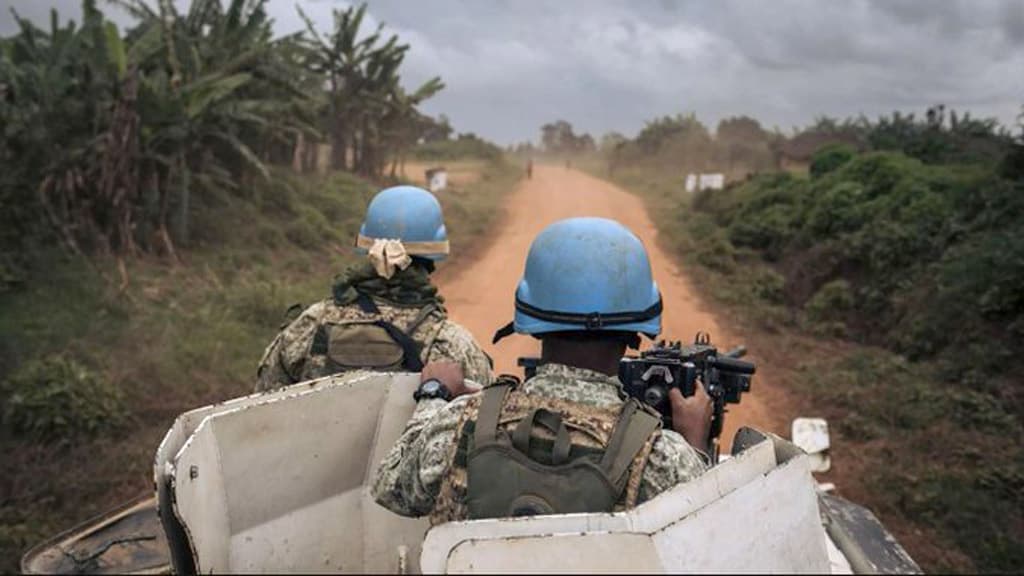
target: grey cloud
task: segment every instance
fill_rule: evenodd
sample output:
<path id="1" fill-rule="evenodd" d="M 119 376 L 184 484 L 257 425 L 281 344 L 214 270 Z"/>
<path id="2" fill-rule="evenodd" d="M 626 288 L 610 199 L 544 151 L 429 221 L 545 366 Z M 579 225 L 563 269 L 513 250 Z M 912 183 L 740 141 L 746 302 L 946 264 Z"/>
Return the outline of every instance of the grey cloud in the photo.
<path id="1" fill-rule="evenodd" d="M 958 30 L 957 22 L 961 22 L 964 11 L 962 5 L 954 0 L 938 2 L 924 2 L 912 0 L 876 0 L 871 3 L 874 8 L 885 14 L 891 15 L 904 25 L 917 25 L 937 22 L 941 23 L 943 31 L 955 35 Z"/>
<path id="2" fill-rule="evenodd" d="M 1008 2 L 1004 5 L 1002 14 L 1003 30 L 1007 40 L 1013 45 L 1019 48 L 1024 46 L 1024 3 L 1018 2 Z"/>
<path id="3" fill-rule="evenodd" d="M 406 79 L 411 85 L 440 74 L 448 87 L 425 106 L 429 114 L 446 113 L 460 131 L 471 131 L 504 143 L 536 138 L 540 123 L 561 117 L 596 135 L 609 130 L 632 133 L 654 116 L 694 110 L 709 126 L 726 116 L 745 113 L 782 128 L 808 123 L 817 115 L 878 115 L 898 109 L 919 111 L 937 102 L 1014 122 L 1024 97 L 1024 3 L 1020 0 L 853 0 L 841 3 L 806 0 L 741 1 L 591 0 L 435 0 L 431 2 L 375 0 L 369 10 L 375 22 L 384 22 L 412 47 L 406 63 Z M 293 0 L 270 0 L 270 11 L 282 32 L 300 27 Z M 13 0 L 25 15 L 45 17 L 47 7 L 57 4 L 77 14 L 78 0 Z M 343 2 L 301 0 L 302 5 L 327 28 L 331 9 Z M 10 32 L 6 22 L 0 21 L 0 32 Z"/>

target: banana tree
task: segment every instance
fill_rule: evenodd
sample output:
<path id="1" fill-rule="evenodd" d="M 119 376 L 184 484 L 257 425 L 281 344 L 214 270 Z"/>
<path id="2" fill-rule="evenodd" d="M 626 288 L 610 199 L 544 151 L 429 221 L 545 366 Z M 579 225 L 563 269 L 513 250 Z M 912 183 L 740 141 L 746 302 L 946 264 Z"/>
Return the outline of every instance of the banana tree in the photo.
<path id="1" fill-rule="evenodd" d="M 333 29 L 326 35 L 321 34 L 305 12 L 297 8 L 306 25 L 308 36 L 305 40 L 312 54 L 307 64 L 309 70 L 326 78 L 328 101 L 326 124 L 330 127 L 332 151 L 332 166 L 337 169 L 351 169 L 362 174 L 373 175 L 378 165 L 376 149 L 380 119 L 387 110 L 387 96 L 398 82 L 398 71 L 409 45 L 399 44 L 397 36 L 392 35 L 382 43 L 383 24 L 360 39 L 360 33 L 367 8 L 366 3 L 333 12 Z M 350 149 L 352 161 L 348 161 Z"/>
<path id="2" fill-rule="evenodd" d="M 168 0 L 151 5 L 141 0 L 117 0 L 139 21 L 122 36 L 90 0 L 84 0 L 82 24 L 61 24 L 55 12 L 46 31 L 15 15 L 20 33 L 3 41 L 0 57 L 0 114 L 5 138 L 0 153 L 7 169 L 0 181 L 4 205 L 18 206 L 20 217 L 4 215 L 4 234 L 23 234 L 24 223 L 46 220 L 74 252 L 97 246 L 128 254 L 162 244 L 168 253 L 175 253 L 168 230 L 171 207 L 177 207 L 178 240 L 188 237 L 188 216 L 195 192 L 238 189 L 240 180 L 269 176 L 264 159 L 272 157 L 274 146 L 289 147 L 300 133 L 315 137 L 315 104 L 308 95 L 309 74 L 297 72 L 306 49 L 293 37 L 274 39 L 263 2 L 194 0 L 183 14 Z"/>
<path id="3" fill-rule="evenodd" d="M 2 195 L 4 205 L 13 207 L 4 220 L 4 230 L 26 236 L 33 222 L 47 221 L 71 251 L 81 252 L 82 239 L 105 248 L 113 220 L 109 198 L 103 198 L 91 184 L 99 172 L 93 154 L 96 144 L 106 132 L 118 84 L 125 70 L 124 53 L 116 27 L 105 21 L 92 0 L 83 1 L 82 25 L 60 23 L 56 11 L 52 11 L 49 30 L 40 28 L 13 12 L 20 33 L 5 41 L 0 64 L 0 83 L 4 88 L 0 117 L 4 132 L 3 155 L 5 170 Z"/>
<path id="4" fill-rule="evenodd" d="M 400 87 L 396 87 L 391 96 L 389 109 L 382 121 L 385 144 L 391 154 L 390 178 L 395 179 L 400 169 L 404 174 L 404 166 L 407 153 L 434 123 L 432 119 L 418 111 L 418 107 L 423 101 L 431 97 L 444 88 L 444 84 L 439 77 L 434 77 L 410 94 Z"/>
<path id="5" fill-rule="evenodd" d="M 269 179 L 268 170 L 260 152 L 267 142 L 293 142 L 299 133 L 318 134 L 311 122 L 312 102 L 298 84 L 293 61 L 296 37 L 272 39 L 271 21 L 264 10 L 265 1 L 232 0 L 224 10 L 219 0 L 194 0 L 186 14 L 179 14 L 171 1 L 163 0 L 155 11 L 136 1 L 137 12 L 149 15 L 140 26 L 147 29 L 138 34 L 145 72 L 141 77 L 140 102 L 145 120 L 142 148 L 157 177 L 159 195 L 157 221 L 165 245 L 170 246 L 166 232 L 172 195 L 177 200 L 177 238 L 187 241 L 189 208 L 193 191 L 236 190 L 249 173 Z M 159 49 L 150 42 L 155 35 L 159 38 Z"/>

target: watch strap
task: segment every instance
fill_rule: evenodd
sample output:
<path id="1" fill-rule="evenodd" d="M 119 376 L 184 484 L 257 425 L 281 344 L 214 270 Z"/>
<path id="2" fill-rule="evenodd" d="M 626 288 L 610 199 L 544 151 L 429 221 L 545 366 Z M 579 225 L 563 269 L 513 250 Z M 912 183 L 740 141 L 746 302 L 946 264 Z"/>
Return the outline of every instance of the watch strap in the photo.
<path id="1" fill-rule="evenodd" d="M 413 394 L 414 400 L 419 401 L 423 399 L 442 399 L 446 401 L 451 400 L 451 392 L 444 385 L 441 381 L 436 378 L 430 378 L 420 383 L 417 389 Z M 438 386 L 437 391 L 428 393 L 424 391 L 425 385 L 431 382 L 436 382 Z"/>

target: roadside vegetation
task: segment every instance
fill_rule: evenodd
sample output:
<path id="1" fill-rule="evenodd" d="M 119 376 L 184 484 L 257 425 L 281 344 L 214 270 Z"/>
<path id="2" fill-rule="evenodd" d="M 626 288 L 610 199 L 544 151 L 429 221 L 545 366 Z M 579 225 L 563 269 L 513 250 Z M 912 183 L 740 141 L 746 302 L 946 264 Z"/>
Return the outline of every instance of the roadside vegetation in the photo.
<path id="1" fill-rule="evenodd" d="M 191 408 L 252 392 L 260 356 L 295 304 L 308 305 L 329 295 L 332 278 L 353 261 L 351 248 L 366 204 L 380 186 L 341 172 L 297 175 L 286 169 L 274 168 L 276 184 L 258 185 L 251 199 L 234 201 L 197 213 L 195 247 L 183 253 L 184 264 L 174 267 L 152 257 L 132 262 L 132 283 L 120 290 L 114 258 L 78 259 L 56 249 L 37 257 L 31 283 L 4 293 L 0 301 L 0 344 L 5 362 L 18 362 L 4 376 L 0 391 L 4 404 L 0 449 L 5 455 L 5 472 L 0 480 L 0 568 L 13 572 L 26 547 L 151 489 L 151 456 L 175 416 Z M 469 186 L 453 186 L 439 193 L 453 242 L 453 259 L 440 265 L 440 271 L 456 265 L 495 217 L 497 204 L 519 174 L 501 162 L 479 165 L 480 173 Z"/>
<path id="2" fill-rule="evenodd" d="M 141 258 L 131 262 L 131 282 L 121 289 L 114 257 L 98 256 L 85 261 L 55 248 L 33 257 L 32 280 L 0 297 L 0 321 L 5 372 L 1 389 L 4 405 L 0 450 L 5 454 L 5 472 L 0 483 L 0 547 L 5 571 L 16 571 L 18 559 L 28 546 L 151 489 L 151 461 L 156 445 L 178 412 L 251 392 L 261 352 L 285 318 L 285 310 L 294 303 L 308 304 L 327 295 L 332 276 L 344 270 L 362 207 L 376 189 L 367 182 L 344 174 L 296 176 L 275 168 L 278 185 L 258 184 L 251 198 L 196 212 L 194 246 L 181 254 L 183 263 L 174 267 L 156 258 Z"/>
<path id="3" fill-rule="evenodd" d="M 665 242 L 677 251 L 708 298 L 722 305 L 730 319 L 743 328 L 754 353 L 771 361 L 804 412 L 828 417 L 832 425 L 836 480 L 840 493 L 874 509 L 927 571 L 1016 571 L 1024 561 L 1024 396 L 1024 345 L 1024 132 L 1016 138 L 991 122 L 956 115 L 936 106 L 922 118 L 898 114 L 877 120 L 823 121 L 791 138 L 768 133 L 747 143 L 748 160 L 721 163 L 737 156 L 726 142 L 714 139 L 692 115 L 652 122 L 633 140 L 622 139 L 593 166 L 646 198 Z M 735 178 L 725 189 L 686 193 L 682 182 L 686 173 L 724 171 Z"/>
<path id="4" fill-rule="evenodd" d="M 408 156 L 415 160 L 422 161 L 445 161 L 475 159 L 482 160 L 496 160 L 502 157 L 503 152 L 501 148 L 494 144 L 483 139 L 471 132 L 456 134 L 445 115 L 441 114 L 436 121 L 425 131 L 419 144 L 412 148 Z"/>
<path id="5" fill-rule="evenodd" d="M 470 148 L 417 109 L 420 103 L 443 86 L 436 78 L 409 92 L 401 86 L 401 64 L 408 47 L 382 29 L 365 31 L 363 5 L 336 11 L 333 23 L 310 23 L 304 33 L 275 39 L 262 2 L 194 0 L 183 13 L 175 2 L 118 2 L 136 16 L 134 26 L 120 32 L 91 0 L 84 1 L 78 24 L 57 13 L 45 28 L 19 18 L 20 32 L 0 41 L 0 206 L 0 450 L 5 456 L 0 481 L 0 571 L 14 572 L 26 547 L 151 489 L 151 455 L 175 416 L 187 409 L 251 392 L 260 355 L 293 304 L 308 305 L 327 296 L 332 279 L 352 261 L 352 246 L 366 203 L 382 186 L 407 181 L 399 167 L 422 142 L 463 153 Z M 519 175 L 497 155 L 471 154 L 473 178 L 438 193 L 457 255 L 473 244 L 495 217 L 497 203 Z M 495 146 L 473 137 L 473 147 L 490 150 Z"/>

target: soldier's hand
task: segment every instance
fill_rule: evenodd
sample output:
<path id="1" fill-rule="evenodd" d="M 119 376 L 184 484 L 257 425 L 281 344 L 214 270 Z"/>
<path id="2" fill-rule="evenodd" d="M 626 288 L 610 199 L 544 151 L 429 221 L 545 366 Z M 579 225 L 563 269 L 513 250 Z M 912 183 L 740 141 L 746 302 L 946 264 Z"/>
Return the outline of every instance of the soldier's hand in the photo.
<path id="1" fill-rule="evenodd" d="M 453 399 L 464 394 L 472 393 L 475 390 L 467 386 L 465 382 L 463 369 L 460 363 L 444 361 L 445 362 L 430 362 L 425 365 L 421 372 L 421 382 L 431 379 L 438 379 L 450 393 Z"/>
<path id="2" fill-rule="evenodd" d="M 694 394 L 690 397 L 684 397 L 679 389 L 674 387 L 669 390 L 669 399 L 671 407 L 673 429 L 684 437 L 690 445 L 700 450 L 705 450 L 707 445 L 710 431 L 713 408 L 712 402 L 702 385 L 698 383 Z"/>

